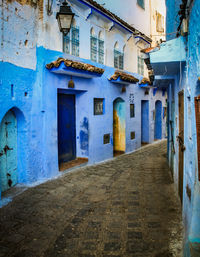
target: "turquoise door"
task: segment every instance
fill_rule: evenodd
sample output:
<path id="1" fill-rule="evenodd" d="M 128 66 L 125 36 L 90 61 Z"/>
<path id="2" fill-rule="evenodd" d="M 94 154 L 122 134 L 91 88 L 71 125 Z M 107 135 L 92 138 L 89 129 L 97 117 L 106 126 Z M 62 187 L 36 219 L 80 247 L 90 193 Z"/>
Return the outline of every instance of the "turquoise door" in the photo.
<path id="1" fill-rule="evenodd" d="M 1 192 L 5 191 L 16 184 L 18 179 L 17 176 L 17 121 L 15 116 L 13 112 L 9 111 L 4 117 L 1 123 L 0 128 L 0 190 Z"/>

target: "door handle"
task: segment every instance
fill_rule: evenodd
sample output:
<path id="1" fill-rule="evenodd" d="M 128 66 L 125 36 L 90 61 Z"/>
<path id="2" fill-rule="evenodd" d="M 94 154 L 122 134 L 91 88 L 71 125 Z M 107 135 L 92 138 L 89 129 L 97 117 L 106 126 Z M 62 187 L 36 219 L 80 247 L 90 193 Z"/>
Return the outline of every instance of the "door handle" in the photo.
<path id="1" fill-rule="evenodd" d="M 6 154 L 8 150 L 13 150 L 13 148 L 11 148 L 7 145 L 5 145 L 5 147 L 3 149 Z"/>
<path id="2" fill-rule="evenodd" d="M 180 146 L 181 144 L 181 150 L 184 151 L 186 150 L 186 148 L 184 144 L 183 140 L 181 136 L 177 136 L 177 141 L 178 139 Z"/>

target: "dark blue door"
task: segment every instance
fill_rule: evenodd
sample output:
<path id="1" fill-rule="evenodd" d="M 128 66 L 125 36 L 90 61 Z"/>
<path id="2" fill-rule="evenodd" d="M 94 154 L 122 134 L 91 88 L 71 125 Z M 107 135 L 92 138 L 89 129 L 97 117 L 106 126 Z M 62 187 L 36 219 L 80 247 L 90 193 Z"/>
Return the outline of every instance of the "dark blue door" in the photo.
<path id="1" fill-rule="evenodd" d="M 58 94 L 58 151 L 59 163 L 64 162 L 66 162 L 72 160 L 76 158 L 76 139 L 75 118 L 75 96 L 73 95 L 62 94 Z"/>
<path id="2" fill-rule="evenodd" d="M 154 138 L 157 139 L 161 139 L 162 137 L 162 102 L 158 100 L 157 102 L 156 100 L 155 109 L 155 133 Z"/>
<path id="3" fill-rule="evenodd" d="M 141 143 L 149 143 L 149 101 L 147 100 L 142 100 L 141 105 Z"/>

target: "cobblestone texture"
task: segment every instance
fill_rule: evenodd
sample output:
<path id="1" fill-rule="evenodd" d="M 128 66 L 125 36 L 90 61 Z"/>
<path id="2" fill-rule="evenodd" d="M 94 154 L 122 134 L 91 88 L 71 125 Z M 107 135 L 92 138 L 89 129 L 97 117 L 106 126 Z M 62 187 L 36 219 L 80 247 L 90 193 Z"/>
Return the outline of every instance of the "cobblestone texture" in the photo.
<path id="1" fill-rule="evenodd" d="M 181 210 L 179 201 L 175 194 L 173 182 L 166 162 L 166 142 L 161 142 L 145 147 L 131 154 L 118 157 L 108 162 L 93 166 L 81 168 L 71 173 L 65 174 L 59 178 L 30 189 L 15 198 L 12 203 L 0 209 L 0 256 L 29 257 L 76 257 L 119 257 L 124 256 L 147 257 L 151 256 L 160 257 L 177 257 L 182 256 L 182 231 Z"/>

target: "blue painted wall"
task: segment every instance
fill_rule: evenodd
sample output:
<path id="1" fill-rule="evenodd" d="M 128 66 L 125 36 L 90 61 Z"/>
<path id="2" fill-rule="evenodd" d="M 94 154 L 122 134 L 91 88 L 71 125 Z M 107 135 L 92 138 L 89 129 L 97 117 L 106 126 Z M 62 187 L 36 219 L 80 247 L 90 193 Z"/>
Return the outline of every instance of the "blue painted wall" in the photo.
<path id="1" fill-rule="evenodd" d="M 169 133 L 168 144 L 169 153 L 168 155 L 169 163 L 172 168 L 175 182 L 178 189 L 178 152 L 179 146 L 176 138 L 179 133 L 178 93 L 182 90 L 184 90 L 184 141 L 185 148 L 184 155 L 184 170 L 183 193 L 183 218 L 185 230 L 185 247 L 184 256 L 188 257 L 193 256 L 200 256 L 200 184 L 198 176 L 197 142 L 196 131 L 196 123 L 195 112 L 194 97 L 200 95 L 200 89 L 198 79 L 199 75 L 200 51 L 199 41 L 200 35 L 199 19 L 200 11 L 199 1 L 195 0 L 191 6 L 189 20 L 189 26 L 188 37 L 179 39 L 185 43 L 182 46 L 181 43 L 179 52 L 186 51 L 186 62 L 179 63 L 179 69 L 175 72 L 169 69 L 170 64 L 168 60 L 173 51 L 165 50 L 165 58 L 162 52 L 160 56 L 160 61 L 157 54 L 157 62 L 155 66 L 158 75 L 162 75 L 162 67 L 167 69 L 166 75 L 161 78 L 167 83 L 168 93 L 169 117 L 173 128 L 173 130 L 169 124 Z M 172 1 L 166 1 L 167 5 L 167 32 L 172 32 L 175 27 L 175 22 L 178 10 L 176 4 L 180 5 L 179 1 L 170 0 Z M 178 57 L 174 52 L 174 59 Z M 173 38 L 169 34 L 168 39 Z M 167 43 L 174 45 L 172 41 Z M 172 141 L 174 141 L 174 148 L 172 142 Z"/>
<path id="2" fill-rule="evenodd" d="M 105 68 L 105 72 L 101 78 L 94 78 L 90 79 L 74 77 L 75 89 L 68 89 L 68 82 L 72 77 L 65 75 L 54 74 L 45 68 L 46 64 L 51 62 L 62 56 L 71 57 L 62 53 L 39 47 L 37 50 L 37 66 L 35 71 L 23 68 L 4 62 L 0 63 L 1 74 L 0 83 L 0 102 L 1 106 L 0 115 L 0 122 L 11 108 L 16 115 L 18 127 L 18 151 L 18 183 L 31 183 L 37 181 L 43 181 L 59 174 L 58 169 L 58 151 L 57 128 L 57 96 L 58 92 L 66 92 L 69 94 L 74 94 L 76 99 L 76 153 L 77 157 L 85 157 L 89 159 L 89 164 L 99 162 L 113 157 L 113 102 L 117 97 L 121 97 L 125 101 L 126 139 L 126 152 L 131 152 L 141 146 L 141 100 L 149 100 L 149 119 L 150 123 L 149 128 L 150 142 L 153 142 L 153 136 L 154 125 L 152 113 L 155 107 L 155 101 L 159 99 L 165 104 L 165 98 L 159 89 L 154 97 L 152 88 L 148 96 L 144 94 L 144 89 L 141 89 L 138 84 L 126 86 L 126 93 L 121 93 L 122 85 L 112 83 L 107 79 L 114 73 L 115 69 L 111 67 L 106 67 L 90 61 L 78 58 L 77 59 L 81 61 L 91 63 L 97 66 Z M 103 115 L 93 115 L 93 98 L 105 98 L 105 111 Z M 130 118 L 130 103 L 135 103 L 135 118 Z M 110 134 L 111 139 L 109 144 L 103 144 L 103 138 L 104 134 Z M 131 131 L 135 131 L 136 138 L 131 141 L 130 136 Z M 165 134 L 165 128 L 163 125 L 163 138 Z"/>
<path id="3" fill-rule="evenodd" d="M 170 40 L 176 37 L 177 27 L 178 29 L 179 23 L 179 16 L 177 15 L 180 8 L 180 4 L 182 3 L 182 0 L 166 0 L 166 13 L 167 11 L 166 20 L 166 39 L 169 40 Z"/>

